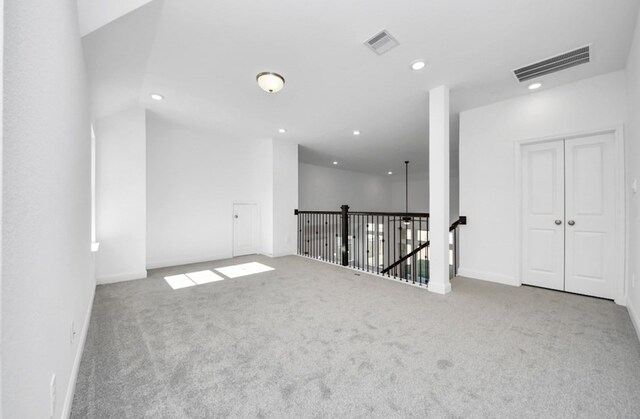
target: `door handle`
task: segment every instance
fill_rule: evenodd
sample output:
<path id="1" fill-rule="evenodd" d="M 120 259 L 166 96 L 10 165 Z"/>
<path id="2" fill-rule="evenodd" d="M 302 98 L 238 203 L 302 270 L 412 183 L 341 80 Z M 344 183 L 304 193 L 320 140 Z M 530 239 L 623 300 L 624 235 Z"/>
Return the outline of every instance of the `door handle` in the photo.
<path id="1" fill-rule="evenodd" d="M 557 225 L 561 225 L 562 223 L 563 222 L 559 219 L 557 219 L 556 221 L 555 219 L 555 224 Z"/>
<path id="2" fill-rule="evenodd" d="M 575 221 L 574 220 L 570 220 L 566 223 L 571 226 L 575 225 Z"/>

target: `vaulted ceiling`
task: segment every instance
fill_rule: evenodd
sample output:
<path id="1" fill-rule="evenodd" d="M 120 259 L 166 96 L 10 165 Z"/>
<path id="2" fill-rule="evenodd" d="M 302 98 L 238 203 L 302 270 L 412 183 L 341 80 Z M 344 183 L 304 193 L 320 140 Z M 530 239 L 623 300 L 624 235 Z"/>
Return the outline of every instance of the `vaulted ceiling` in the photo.
<path id="1" fill-rule="evenodd" d="M 83 40 L 92 87 L 95 118 L 114 112 L 134 102 L 168 119 L 231 140 L 239 138 L 270 138 L 301 143 L 301 160 L 325 166 L 338 159 L 342 168 L 381 174 L 402 168 L 404 159 L 411 158 L 415 170 L 424 170 L 427 164 L 428 89 L 444 84 L 451 88 L 452 113 L 532 92 L 514 79 L 512 69 L 591 43 L 593 62 L 542 78 L 544 89 L 624 68 L 640 0 L 481 0 L 324 0 L 218 1 L 207 0 L 131 0 L 137 8 L 94 30 L 95 22 L 80 24 L 88 31 Z M 378 57 L 362 43 L 384 28 L 400 42 L 398 47 Z M 285 89 L 271 96 L 259 89 L 254 78 L 261 71 L 275 71 L 286 77 Z M 410 69 L 411 61 L 424 58 L 428 64 L 421 72 Z M 148 95 L 156 91 L 166 98 L 156 103 Z M 355 128 L 363 132 L 359 137 L 351 135 Z M 86 14 L 87 0 L 79 0 Z M 286 134 L 278 134 L 278 128 L 287 128 Z"/>

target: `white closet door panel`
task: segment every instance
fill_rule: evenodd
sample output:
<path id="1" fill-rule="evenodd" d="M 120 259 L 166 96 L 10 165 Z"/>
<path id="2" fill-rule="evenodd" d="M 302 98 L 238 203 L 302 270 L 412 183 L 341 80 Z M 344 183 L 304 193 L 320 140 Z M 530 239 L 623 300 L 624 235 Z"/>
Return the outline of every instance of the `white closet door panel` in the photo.
<path id="1" fill-rule="evenodd" d="M 607 298 L 614 298 L 615 266 L 615 194 L 614 137 L 612 133 L 594 136 L 565 140 L 566 190 L 566 257 L 565 290 L 571 292 Z"/>
<path id="2" fill-rule="evenodd" d="M 564 159 L 563 155 L 564 149 L 562 141 L 525 145 L 522 150 L 522 205 L 523 211 L 522 283 L 560 290 L 564 289 Z"/>

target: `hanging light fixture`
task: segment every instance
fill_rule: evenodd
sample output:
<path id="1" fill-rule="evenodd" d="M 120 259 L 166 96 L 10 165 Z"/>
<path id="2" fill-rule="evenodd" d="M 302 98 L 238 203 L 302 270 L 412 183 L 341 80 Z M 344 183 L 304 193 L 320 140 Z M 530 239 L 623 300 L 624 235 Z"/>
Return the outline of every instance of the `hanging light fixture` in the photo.
<path id="1" fill-rule="evenodd" d="M 409 161 L 405 161 L 405 213 L 408 215 L 403 216 L 402 219 L 403 223 L 406 225 L 410 224 L 412 219 L 408 214 L 408 167 Z"/>
<path id="2" fill-rule="evenodd" d="M 259 86 L 263 90 L 268 93 L 276 93 L 280 91 L 284 86 L 285 81 L 283 77 L 277 73 L 271 72 L 262 72 L 257 75 L 256 79 Z"/>

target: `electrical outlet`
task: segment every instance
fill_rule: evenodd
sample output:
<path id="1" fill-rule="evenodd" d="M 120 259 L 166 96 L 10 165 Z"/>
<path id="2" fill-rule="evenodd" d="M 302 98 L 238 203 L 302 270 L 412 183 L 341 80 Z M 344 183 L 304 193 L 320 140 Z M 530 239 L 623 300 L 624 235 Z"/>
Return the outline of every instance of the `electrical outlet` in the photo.
<path id="1" fill-rule="evenodd" d="M 75 339 L 75 336 L 76 334 L 74 321 L 71 322 L 70 333 L 70 344 L 73 344 Z"/>
<path id="2" fill-rule="evenodd" d="M 54 418 L 56 409 L 56 378 L 55 374 L 53 374 L 51 379 L 50 386 L 50 418 Z"/>
<path id="3" fill-rule="evenodd" d="M 638 180 L 636 179 L 634 179 L 631 186 L 632 190 L 632 191 L 634 194 L 637 193 L 638 185 Z"/>

